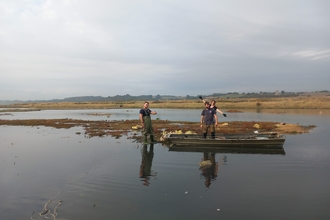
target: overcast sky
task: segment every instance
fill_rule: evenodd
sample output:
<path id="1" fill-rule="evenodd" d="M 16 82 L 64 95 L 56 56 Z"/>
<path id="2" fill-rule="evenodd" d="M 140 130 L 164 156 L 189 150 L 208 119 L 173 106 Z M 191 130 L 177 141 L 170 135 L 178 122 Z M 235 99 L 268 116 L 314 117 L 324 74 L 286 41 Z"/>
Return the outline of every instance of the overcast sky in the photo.
<path id="1" fill-rule="evenodd" d="M 134 95 L 191 95 L 236 92 L 266 92 L 285 91 L 290 92 L 330 90 L 330 0 L 153 0 L 0 0 L 0 100 L 29 100 L 52 99 L 92 95 L 97 96 Z"/>

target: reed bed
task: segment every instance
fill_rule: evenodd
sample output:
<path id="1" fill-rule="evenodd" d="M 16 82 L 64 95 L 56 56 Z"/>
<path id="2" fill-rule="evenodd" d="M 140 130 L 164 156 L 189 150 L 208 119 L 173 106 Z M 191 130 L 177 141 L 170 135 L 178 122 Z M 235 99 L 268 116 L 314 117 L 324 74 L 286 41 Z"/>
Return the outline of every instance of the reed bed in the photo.
<path id="1" fill-rule="evenodd" d="M 300 97 L 278 98 L 249 98 L 245 99 L 241 98 L 233 99 L 215 99 L 217 107 L 221 109 L 330 109 L 330 96 L 311 97 L 305 96 L 298 96 Z M 38 109 L 42 110 L 49 109 L 102 109 L 125 108 L 142 108 L 144 101 L 110 101 L 108 102 L 54 102 L 32 103 L 27 103 L 7 105 L 0 106 L 0 108 L 17 108 L 32 109 Z M 201 100 L 198 99 L 194 100 L 171 100 L 151 101 L 147 100 L 150 104 L 150 108 L 159 108 L 182 109 L 199 109 L 203 108 L 203 104 Z"/>

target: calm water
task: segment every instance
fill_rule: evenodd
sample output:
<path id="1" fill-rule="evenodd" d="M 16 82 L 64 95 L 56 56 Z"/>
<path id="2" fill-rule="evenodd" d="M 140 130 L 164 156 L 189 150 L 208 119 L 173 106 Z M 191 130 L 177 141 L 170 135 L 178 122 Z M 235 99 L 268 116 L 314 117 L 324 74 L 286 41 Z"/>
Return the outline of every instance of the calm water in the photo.
<path id="1" fill-rule="evenodd" d="M 83 128 L 62 129 L 46 128 L 41 126 L 27 127 L 0 126 L 0 220 L 35 219 L 68 219 L 72 220 L 103 219 L 259 219 L 330 219 L 330 149 L 329 145 L 330 123 L 330 111 L 309 110 L 289 111 L 285 110 L 256 112 L 251 110 L 243 113 L 228 114 L 228 118 L 220 118 L 220 121 L 274 121 L 318 126 L 308 134 L 294 135 L 287 135 L 283 153 L 275 154 L 268 152 L 245 153 L 239 152 L 224 153 L 220 152 L 182 152 L 170 151 L 167 147 L 160 144 L 143 146 L 126 138 L 116 139 L 109 137 L 89 139 L 77 134 Z M 50 111 L 15 113 L 11 115 L 1 115 L 0 119 L 57 118 L 73 118 L 89 120 L 111 120 L 138 119 L 138 109 L 92 110 Z M 152 117 L 171 120 L 199 121 L 201 110 L 178 110 L 152 109 L 158 111 L 158 115 Z M 215 160 L 216 166 L 200 171 L 199 163 L 203 158 Z M 44 217 L 37 215 L 46 207 L 50 210 Z M 93 112 L 111 114 L 109 118 L 105 116 L 94 116 Z"/>

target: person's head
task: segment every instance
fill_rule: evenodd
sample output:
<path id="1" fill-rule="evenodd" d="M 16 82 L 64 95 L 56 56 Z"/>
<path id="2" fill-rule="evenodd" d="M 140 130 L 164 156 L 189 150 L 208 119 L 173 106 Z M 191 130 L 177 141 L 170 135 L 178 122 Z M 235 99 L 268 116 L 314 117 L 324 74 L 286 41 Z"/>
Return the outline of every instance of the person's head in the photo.
<path id="1" fill-rule="evenodd" d="M 145 101 L 144 104 L 144 108 L 148 108 L 149 104 L 149 102 Z"/>
<path id="2" fill-rule="evenodd" d="M 216 103 L 216 101 L 215 100 L 211 100 L 211 104 L 213 107 Z"/>
<path id="3" fill-rule="evenodd" d="M 210 103 L 206 101 L 205 103 L 205 107 L 208 108 L 210 107 Z"/>

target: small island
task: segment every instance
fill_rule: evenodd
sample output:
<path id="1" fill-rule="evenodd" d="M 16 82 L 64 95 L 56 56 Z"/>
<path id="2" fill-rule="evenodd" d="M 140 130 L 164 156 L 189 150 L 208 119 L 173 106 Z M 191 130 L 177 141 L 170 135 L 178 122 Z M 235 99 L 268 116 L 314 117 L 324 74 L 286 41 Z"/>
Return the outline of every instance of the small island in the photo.
<path id="1" fill-rule="evenodd" d="M 84 134 L 87 138 L 111 136 L 117 138 L 124 136 L 130 139 L 140 142 L 142 138 L 141 129 L 137 126 L 140 122 L 137 120 L 107 121 L 78 120 L 72 119 L 30 119 L 26 120 L 0 120 L 0 125 L 19 126 L 27 126 L 38 127 L 40 126 L 51 127 L 59 129 L 68 129 L 74 127 L 83 127 L 85 132 Z M 252 133 L 257 130 L 260 132 L 276 132 L 282 134 L 296 134 L 307 133 L 316 126 L 312 125 L 305 126 L 297 124 L 288 124 L 279 122 L 233 121 L 221 122 L 216 129 L 216 133 L 227 134 L 247 134 Z M 159 141 L 164 132 L 193 132 L 199 134 L 201 130 L 199 122 L 172 121 L 164 120 L 153 120 L 153 126 L 157 140 Z M 81 133 L 77 133 L 79 136 Z"/>

